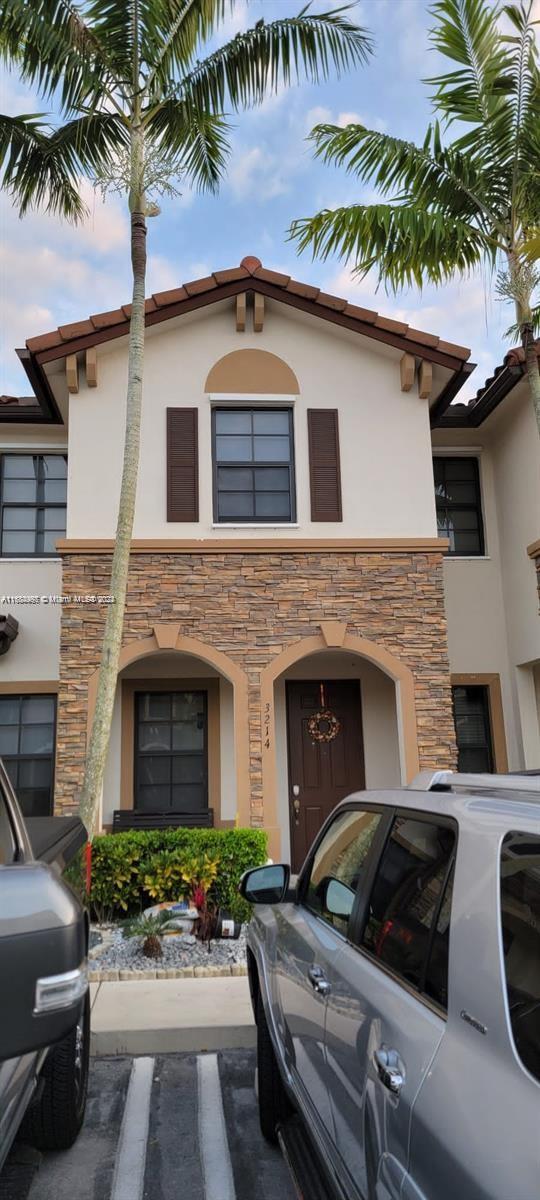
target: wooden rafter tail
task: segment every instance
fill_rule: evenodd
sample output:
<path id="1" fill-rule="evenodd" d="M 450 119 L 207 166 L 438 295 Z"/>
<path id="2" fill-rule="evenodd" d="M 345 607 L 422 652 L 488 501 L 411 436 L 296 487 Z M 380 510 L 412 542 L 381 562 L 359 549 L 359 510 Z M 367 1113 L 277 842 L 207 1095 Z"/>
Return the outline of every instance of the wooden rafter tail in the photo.
<path id="1" fill-rule="evenodd" d="M 244 292 L 236 296 L 236 328 L 237 332 L 241 332 L 245 331 L 246 325 L 246 293 Z"/>
<path id="2" fill-rule="evenodd" d="M 261 294 L 256 292 L 254 295 L 254 305 L 253 324 L 254 332 L 262 332 L 264 325 L 264 317 L 265 313 L 264 296 Z"/>
<path id="3" fill-rule="evenodd" d="M 426 360 L 422 360 L 420 364 L 418 375 L 418 394 L 421 399 L 427 399 L 431 398 L 433 375 L 432 363 Z"/>
<path id="4" fill-rule="evenodd" d="M 76 355 L 73 354 L 66 357 L 66 380 L 69 394 L 77 394 L 79 390 L 78 375 L 78 364 Z"/>
<path id="5" fill-rule="evenodd" d="M 415 359 L 413 355 L 406 353 L 401 356 L 400 365 L 400 376 L 401 390 L 404 392 L 409 392 L 413 386 L 415 373 Z"/>
<path id="6" fill-rule="evenodd" d="M 93 347 L 89 347 L 86 351 L 86 381 L 88 387 L 97 387 L 97 351 L 95 346 Z"/>

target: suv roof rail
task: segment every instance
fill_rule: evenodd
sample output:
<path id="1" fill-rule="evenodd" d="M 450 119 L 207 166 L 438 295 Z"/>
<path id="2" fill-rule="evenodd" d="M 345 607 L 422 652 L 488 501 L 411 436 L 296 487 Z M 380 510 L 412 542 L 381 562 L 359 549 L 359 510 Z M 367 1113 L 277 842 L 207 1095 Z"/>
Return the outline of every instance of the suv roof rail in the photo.
<path id="1" fill-rule="evenodd" d="M 448 791 L 461 789 L 475 791 L 482 790 L 493 792 L 502 791 L 506 792 L 511 791 L 536 795 L 540 795 L 540 777 L 532 775 L 512 774 L 503 775 L 499 774 L 463 773 L 446 770 L 433 771 L 429 770 L 423 770 L 415 777 L 407 787 L 412 790 L 443 790 Z"/>

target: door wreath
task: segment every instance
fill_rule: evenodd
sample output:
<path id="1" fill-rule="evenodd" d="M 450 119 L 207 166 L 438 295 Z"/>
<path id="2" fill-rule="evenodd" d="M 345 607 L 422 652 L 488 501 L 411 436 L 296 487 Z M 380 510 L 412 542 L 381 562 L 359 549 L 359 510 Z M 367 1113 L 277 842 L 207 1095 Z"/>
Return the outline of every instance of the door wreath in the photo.
<path id="1" fill-rule="evenodd" d="M 324 709 L 313 714 L 308 720 L 308 732 L 313 742 L 329 743 L 337 737 L 341 728 L 341 723 L 335 714 L 330 709 Z"/>

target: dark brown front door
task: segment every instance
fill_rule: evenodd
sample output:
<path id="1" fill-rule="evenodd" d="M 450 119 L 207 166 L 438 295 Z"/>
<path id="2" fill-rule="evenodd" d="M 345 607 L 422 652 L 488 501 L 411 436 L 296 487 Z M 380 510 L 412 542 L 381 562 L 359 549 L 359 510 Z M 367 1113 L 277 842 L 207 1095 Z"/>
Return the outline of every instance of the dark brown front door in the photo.
<path id="1" fill-rule="evenodd" d="M 351 792 L 365 787 L 360 694 L 359 683 L 353 680 L 287 682 L 287 704 L 289 767 L 289 800 L 291 827 L 291 856 L 293 870 L 298 870 L 323 822 L 338 802 Z M 335 735 L 328 741 L 317 739 L 317 734 L 332 731 L 332 722 L 319 721 L 310 731 L 309 719 L 324 710 L 330 711 L 339 723 L 339 728 L 334 724 Z"/>

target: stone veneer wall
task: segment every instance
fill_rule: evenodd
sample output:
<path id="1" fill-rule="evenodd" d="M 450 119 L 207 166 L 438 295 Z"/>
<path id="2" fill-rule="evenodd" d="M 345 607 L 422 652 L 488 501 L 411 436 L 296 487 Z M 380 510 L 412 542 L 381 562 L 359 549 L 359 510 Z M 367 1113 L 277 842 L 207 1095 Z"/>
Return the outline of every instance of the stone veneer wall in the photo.
<path id="1" fill-rule="evenodd" d="M 261 781 L 261 735 L 260 672 L 275 655 L 300 638 L 318 634 L 321 619 L 347 622 L 347 632 L 380 644 L 408 665 L 414 674 L 420 767 L 455 768 L 456 750 L 452 711 L 442 573 L 442 557 L 439 553 L 328 551 L 174 553 L 132 553 L 123 642 L 151 636 L 156 622 L 180 622 L 180 632 L 225 652 L 247 672 L 249 683 L 251 821 L 255 826 L 265 823 Z M 87 728 L 87 680 L 98 665 L 105 607 L 65 604 L 62 608 L 56 778 L 57 810 L 74 807 L 82 778 Z M 63 595 L 108 594 L 110 573 L 110 554 L 66 553 L 63 560 Z"/>

